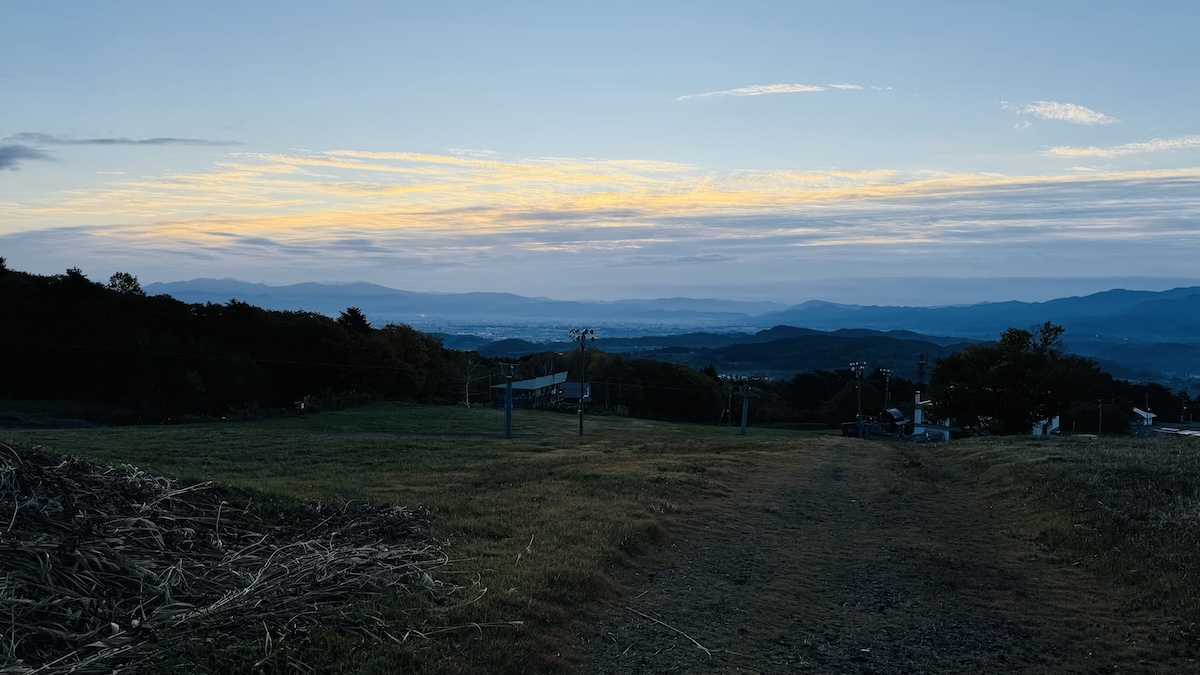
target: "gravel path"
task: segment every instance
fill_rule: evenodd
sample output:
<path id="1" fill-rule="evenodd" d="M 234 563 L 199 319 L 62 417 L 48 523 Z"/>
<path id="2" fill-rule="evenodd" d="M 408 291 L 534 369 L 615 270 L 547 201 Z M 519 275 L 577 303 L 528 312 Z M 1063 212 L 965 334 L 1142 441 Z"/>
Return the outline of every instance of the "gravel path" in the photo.
<path id="1" fill-rule="evenodd" d="M 597 674 L 708 673 L 962 673 L 1061 672 L 1060 653 L 1041 635 L 1036 621 L 1015 620 L 1030 582 L 995 559 L 997 530 L 969 499 L 973 485 L 966 477 L 928 466 L 899 449 L 847 440 L 825 444 L 805 469 L 773 477 L 753 493 L 735 496 L 729 506 L 676 537 L 672 567 L 634 579 L 641 595 L 607 615 L 591 638 L 590 671 Z"/>

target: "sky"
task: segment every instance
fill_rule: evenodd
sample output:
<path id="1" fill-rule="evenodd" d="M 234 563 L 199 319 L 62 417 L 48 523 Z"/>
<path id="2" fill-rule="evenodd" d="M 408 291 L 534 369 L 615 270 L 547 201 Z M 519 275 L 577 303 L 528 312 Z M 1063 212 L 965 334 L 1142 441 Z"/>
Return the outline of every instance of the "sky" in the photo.
<path id="1" fill-rule="evenodd" d="M 223 276 L 271 284 L 366 281 L 424 292 L 502 291 L 561 299 L 692 297 L 927 305 L 1009 299 L 1041 300 L 1120 287 L 1156 290 L 1200 282 L 1200 3 L 1163 1 L 655 2 L 166 2 L 7 0 L 0 5 L 0 253 L 10 268 L 51 275 L 76 266 L 98 282 L 121 270 L 148 282 Z"/>

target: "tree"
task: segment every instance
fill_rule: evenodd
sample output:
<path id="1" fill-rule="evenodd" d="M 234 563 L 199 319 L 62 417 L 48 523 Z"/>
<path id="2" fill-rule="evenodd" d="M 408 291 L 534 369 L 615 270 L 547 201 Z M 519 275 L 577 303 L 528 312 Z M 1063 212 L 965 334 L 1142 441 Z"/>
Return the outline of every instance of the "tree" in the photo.
<path id="1" fill-rule="evenodd" d="M 1064 413 L 1072 403 L 1090 398 L 1093 391 L 1104 382 L 1105 376 L 1091 360 L 1063 353 L 1061 327 L 1046 322 L 1036 333 L 1014 328 L 1004 331 L 997 343 L 974 345 L 936 361 L 930 376 L 931 416 L 937 419 L 951 419 L 965 429 L 996 434 L 1025 434 L 1039 421 Z"/>
<path id="2" fill-rule="evenodd" d="M 482 359 L 477 352 L 472 351 L 463 353 L 462 362 L 462 376 L 464 379 L 464 402 L 466 407 L 470 407 L 471 383 L 487 378 L 488 374 L 482 363 Z"/>
<path id="3" fill-rule="evenodd" d="M 135 296 L 144 297 L 145 293 L 138 281 L 137 277 L 125 272 L 117 272 L 112 275 L 108 282 L 108 288 L 118 293 Z"/>
<path id="4" fill-rule="evenodd" d="M 367 333 L 371 331 L 371 326 L 365 315 L 360 308 L 352 306 L 341 312 L 337 319 L 337 323 L 352 332 L 361 333 Z"/>

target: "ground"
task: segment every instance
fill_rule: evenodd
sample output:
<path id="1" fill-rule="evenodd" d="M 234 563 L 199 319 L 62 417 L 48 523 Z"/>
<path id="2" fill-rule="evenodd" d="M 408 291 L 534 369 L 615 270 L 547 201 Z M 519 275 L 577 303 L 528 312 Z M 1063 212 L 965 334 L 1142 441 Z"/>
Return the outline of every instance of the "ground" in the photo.
<path id="1" fill-rule="evenodd" d="M 980 480 L 948 462 L 938 462 L 936 451 L 842 440 L 822 444 L 809 463 L 785 468 L 729 499 L 725 507 L 698 515 L 677 534 L 665 567 L 631 572 L 636 595 L 612 610 L 589 637 L 589 667 L 591 673 L 836 673 L 1183 672 L 1200 667 L 1195 661 L 1157 662 L 1138 649 L 1135 635 L 1113 650 L 1113 631 L 1123 630 L 1116 598 L 1082 578 L 1071 566 L 1039 556 L 1037 544 L 1005 529 L 1017 514 L 988 504 Z"/>

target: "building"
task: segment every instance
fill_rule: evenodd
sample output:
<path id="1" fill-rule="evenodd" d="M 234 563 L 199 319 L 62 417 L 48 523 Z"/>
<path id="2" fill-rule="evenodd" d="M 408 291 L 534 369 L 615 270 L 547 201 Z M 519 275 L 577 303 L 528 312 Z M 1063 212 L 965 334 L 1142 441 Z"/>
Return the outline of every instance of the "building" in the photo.
<path id="1" fill-rule="evenodd" d="M 512 382 L 512 390 L 513 408 L 530 408 L 546 406 L 561 400 L 563 393 L 563 386 L 567 378 L 567 371 L 526 380 Z M 494 384 L 490 389 L 492 402 L 496 408 L 504 408 L 508 383 Z"/>
<path id="2" fill-rule="evenodd" d="M 581 382 L 576 381 L 571 381 L 564 383 L 562 390 L 562 399 L 566 401 L 578 403 L 580 399 Z M 582 384 L 584 403 L 590 403 L 592 399 L 591 382 L 586 382 Z"/>
<path id="3" fill-rule="evenodd" d="M 1139 426 L 1151 426 L 1154 424 L 1154 420 L 1158 415 L 1154 413 L 1134 407 L 1133 410 L 1135 417 L 1134 425 Z"/>
<path id="4" fill-rule="evenodd" d="M 930 400 L 922 401 L 919 390 L 915 396 L 915 404 L 913 416 L 913 436 L 922 436 L 931 440 L 951 440 L 952 436 L 951 429 L 951 424 L 949 420 L 937 424 L 927 421 L 924 409 L 932 404 Z"/>
<path id="5" fill-rule="evenodd" d="M 1059 433 L 1061 421 L 1060 416 L 1054 416 L 1053 418 L 1045 419 L 1035 424 L 1032 430 L 1032 436 L 1046 436 Z"/>

